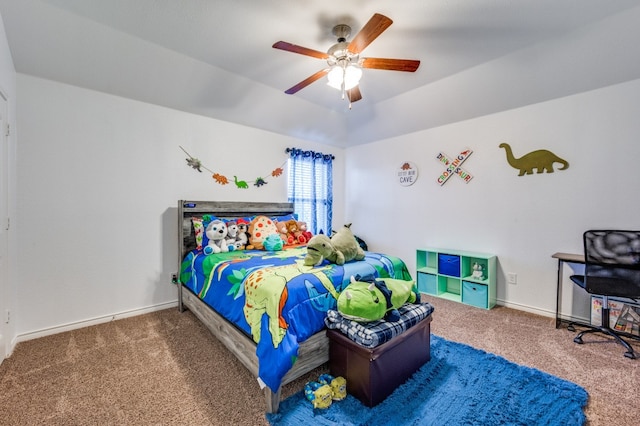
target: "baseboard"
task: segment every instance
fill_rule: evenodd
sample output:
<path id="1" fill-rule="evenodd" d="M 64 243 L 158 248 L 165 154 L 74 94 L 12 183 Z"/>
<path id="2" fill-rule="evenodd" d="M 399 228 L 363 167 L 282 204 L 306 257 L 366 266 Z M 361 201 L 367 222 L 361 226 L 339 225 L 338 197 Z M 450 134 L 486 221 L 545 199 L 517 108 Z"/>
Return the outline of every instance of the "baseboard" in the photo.
<path id="1" fill-rule="evenodd" d="M 555 312 L 548 310 L 521 304 L 497 299 L 496 304 L 501 306 L 531 313 L 536 314 L 541 316 L 555 318 Z"/>
<path id="2" fill-rule="evenodd" d="M 16 344 L 25 341 L 60 333 L 73 330 L 100 324 L 116 320 L 145 314 L 174 307 L 177 307 L 178 301 L 173 301 L 147 307 L 130 310 L 76 322 L 66 324 L 30 332 L 16 335 L 11 344 L 11 353 Z"/>
<path id="3" fill-rule="evenodd" d="M 538 315 L 555 319 L 556 311 L 551 311 L 517 303 L 501 300 L 497 300 L 496 304 L 501 306 L 531 313 Z M 590 323 L 590 318 L 577 317 L 560 314 L 560 318 L 564 321 L 572 322 L 570 321 L 585 323 Z"/>

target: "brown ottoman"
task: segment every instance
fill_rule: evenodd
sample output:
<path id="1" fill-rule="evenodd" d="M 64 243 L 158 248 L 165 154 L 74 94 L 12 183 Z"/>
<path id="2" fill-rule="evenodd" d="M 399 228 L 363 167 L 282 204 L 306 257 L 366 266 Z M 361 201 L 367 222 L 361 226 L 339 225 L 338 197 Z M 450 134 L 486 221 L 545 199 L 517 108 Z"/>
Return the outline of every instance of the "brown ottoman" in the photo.
<path id="1" fill-rule="evenodd" d="M 347 382 L 347 391 L 358 399 L 366 406 L 373 407 L 382 401 L 424 364 L 430 360 L 430 323 L 433 317 L 430 315 L 417 324 L 389 341 L 374 348 L 368 348 L 358 344 L 337 330 L 326 330 L 330 343 L 329 361 L 331 374 L 335 376 L 343 376 Z"/>

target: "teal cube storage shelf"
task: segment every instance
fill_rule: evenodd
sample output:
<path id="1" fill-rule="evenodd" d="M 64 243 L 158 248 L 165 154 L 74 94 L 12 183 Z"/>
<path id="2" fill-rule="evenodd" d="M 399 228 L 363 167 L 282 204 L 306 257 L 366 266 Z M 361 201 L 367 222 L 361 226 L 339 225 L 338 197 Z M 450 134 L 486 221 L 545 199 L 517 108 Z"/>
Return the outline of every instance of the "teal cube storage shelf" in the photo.
<path id="1" fill-rule="evenodd" d="M 497 261 L 496 256 L 492 254 L 433 248 L 417 249 L 417 278 L 418 290 L 423 293 L 463 303 L 483 309 L 491 309 L 496 303 L 496 269 Z M 481 273 L 476 272 L 479 266 Z"/>

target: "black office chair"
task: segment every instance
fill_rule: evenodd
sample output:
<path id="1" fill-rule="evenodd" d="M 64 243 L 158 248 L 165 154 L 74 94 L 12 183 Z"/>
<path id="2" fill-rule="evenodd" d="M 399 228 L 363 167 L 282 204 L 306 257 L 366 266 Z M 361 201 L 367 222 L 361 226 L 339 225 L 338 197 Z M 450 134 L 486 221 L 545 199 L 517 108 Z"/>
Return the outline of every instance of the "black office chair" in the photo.
<path id="1" fill-rule="evenodd" d="M 575 343 L 583 344 L 582 338 L 584 334 L 598 332 L 614 337 L 616 341 L 627 349 L 624 356 L 633 359 L 637 358 L 634 349 L 620 335 L 636 339 L 639 338 L 626 333 L 620 333 L 610 327 L 610 312 L 608 300 L 609 296 L 634 299 L 640 298 L 640 231 L 604 230 L 588 230 L 583 235 L 585 262 L 585 275 L 572 275 L 570 279 L 591 294 L 602 296 L 602 315 L 601 326 L 586 326 L 590 328 L 579 333 L 574 339 Z"/>

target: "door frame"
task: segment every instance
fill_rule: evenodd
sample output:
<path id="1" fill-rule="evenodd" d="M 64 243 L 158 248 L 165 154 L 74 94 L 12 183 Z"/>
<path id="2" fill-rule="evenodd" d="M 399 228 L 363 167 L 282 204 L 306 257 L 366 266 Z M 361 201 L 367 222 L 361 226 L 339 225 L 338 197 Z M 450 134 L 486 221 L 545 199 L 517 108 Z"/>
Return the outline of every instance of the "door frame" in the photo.
<path id="1" fill-rule="evenodd" d="M 2 89 L 0 89 L 0 363 L 11 354 L 10 323 L 10 309 L 11 303 L 10 299 L 9 276 L 9 191 L 10 169 L 9 158 L 10 151 L 9 146 L 10 128 L 8 116 L 8 97 Z"/>

